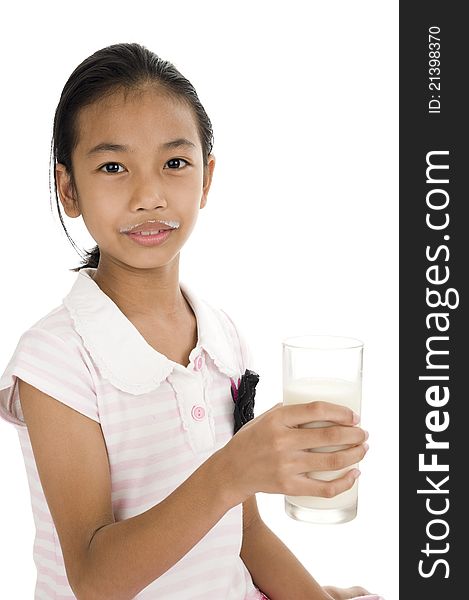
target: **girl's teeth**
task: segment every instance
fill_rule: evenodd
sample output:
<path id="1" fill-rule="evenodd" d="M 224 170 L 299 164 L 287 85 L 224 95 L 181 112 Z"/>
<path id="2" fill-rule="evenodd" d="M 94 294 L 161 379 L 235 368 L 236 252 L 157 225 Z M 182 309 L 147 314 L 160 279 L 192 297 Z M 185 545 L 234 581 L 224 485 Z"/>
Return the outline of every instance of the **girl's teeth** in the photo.
<path id="1" fill-rule="evenodd" d="M 154 235 L 164 230 L 160 230 L 158 231 L 137 232 L 141 235 Z"/>

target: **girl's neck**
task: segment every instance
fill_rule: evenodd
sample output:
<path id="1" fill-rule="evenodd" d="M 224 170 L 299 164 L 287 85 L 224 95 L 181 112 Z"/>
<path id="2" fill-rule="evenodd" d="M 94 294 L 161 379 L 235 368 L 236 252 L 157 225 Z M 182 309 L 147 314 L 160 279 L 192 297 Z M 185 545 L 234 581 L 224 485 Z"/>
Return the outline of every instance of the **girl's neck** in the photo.
<path id="1" fill-rule="evenodd" d="M 119 308 L 128 318 L 140 318 L 144 317 L 155 322 L 181 318 L 190 308 L 179 287 L 179 262 L 177 257 L 172 263 L 157 269 L 143 269 L 139 270 L 100 261 L 93 278 L 95 282 L 100 288 Z"/>

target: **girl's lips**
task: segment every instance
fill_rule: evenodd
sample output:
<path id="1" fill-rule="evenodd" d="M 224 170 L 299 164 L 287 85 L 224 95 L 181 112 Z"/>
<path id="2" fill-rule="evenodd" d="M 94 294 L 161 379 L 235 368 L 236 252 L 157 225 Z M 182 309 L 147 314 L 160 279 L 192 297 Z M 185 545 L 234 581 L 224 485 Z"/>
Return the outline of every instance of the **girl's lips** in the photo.
<path id="1" fill-rule="evenodd" d="M 162 244 L 169 236 L 173 229 L 169 229 L 160 232 L 149 235 L 142 235 L 141 233 L 129 232 L 124 234 L 140 245 L 147 246 L 156 246 Z"/>

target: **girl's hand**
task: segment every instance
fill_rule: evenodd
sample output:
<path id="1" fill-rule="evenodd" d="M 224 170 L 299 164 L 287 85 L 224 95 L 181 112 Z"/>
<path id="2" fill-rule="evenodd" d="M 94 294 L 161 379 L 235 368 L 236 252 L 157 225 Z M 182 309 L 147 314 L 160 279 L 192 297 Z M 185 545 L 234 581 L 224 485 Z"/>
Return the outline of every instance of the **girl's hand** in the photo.
<path id="1" fill-rule="evenodd" d="M 309 403 L 286 405 L 279 403 L 267 411 L 243 425 L 220 451 L 226 459 L 228 485 L 232 504 L 241 503 L 257 492 L 274 493 L 297 496 L 309 496 L 332 497 L 351 488 L 358 474 L 355 469 L 348 470 L 344 475 L 330 481 L 309 478 L 307 473 L 311 471 L 334 471 L 344 469 L 362 460 L 367 450 L 363 443 L 367 433 L 356 424 L 352 410 L 344 406 L 322 401 L 315 401 Z M 297 426 L 315 421 L 334 422 L 332 426 L 310 428 Z M 310 448 L 328 447 L 344 446 L 337 451 L 309 452 Z"/>
<path id="2" fill-rule="evenodd" d="M 348 600 L 357 597 L 369 595 L 370 593 L 363 588 L 358 586 L 349 588 L 339 588 L 332 586 L 324 586 L 323 589 L 330 595 L 333 600 Z"/>

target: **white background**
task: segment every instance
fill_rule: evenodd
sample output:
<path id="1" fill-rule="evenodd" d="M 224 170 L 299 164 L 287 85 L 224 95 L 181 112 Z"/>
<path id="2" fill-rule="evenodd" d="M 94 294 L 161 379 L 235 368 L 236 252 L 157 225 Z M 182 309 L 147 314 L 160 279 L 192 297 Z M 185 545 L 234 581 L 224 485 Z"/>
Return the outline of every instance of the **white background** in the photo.
<path id="1" fill-rule="evenodd" d="M 61 2 L 10 4 L 3 19 L 0 47 L 3 86 L 1 120 L 2 199 L 0 203 L 2 272 L 0 373 L 4 370 L 22 332 L 60 303 L 77 276 L 66 269 L 79 265 L 79 258 L 65 236 L 55 211 L 50 212 L 48 171 L 53 114 L 67 77 L 86 56 L 111 43 L 137 41 L 173 63 L 194 85 L 214 127 L 216 167 L 207 205 L 200 213 L 196 228 L 181 253 L 180 274 L 206 300 L 230 313 L 248 339 L 260 377 L 256 398 L 256 416 L 282 400 L 281 339 L 291 335 L 322 333 L 353 336 L 365 340 L 362 425 L 370 431 L 370 450 L 361 465 L 358 518 L 348 524 L 321 526 L 298 522 L 285 515 L 283 495 L 256 494 L 262 517 L 320 583 L 342 586 L 361 585 L 389 600 L 398 599 L 398 236 L 397 157 L 398 94 L 397 79 L 397 2 L 307 2 L 134 2 L 68 4 Z M 0 565 L 0 597 L 32 600 L 35 580 L 32 546 L 34 531 L 28 485 L 15 427 L 0 421 Z M 95 245 L 83 226 L 63 216 L 70 234 L 81 248 Z"/>

